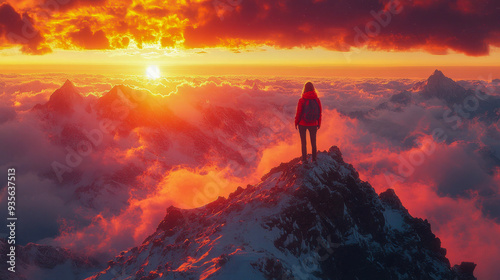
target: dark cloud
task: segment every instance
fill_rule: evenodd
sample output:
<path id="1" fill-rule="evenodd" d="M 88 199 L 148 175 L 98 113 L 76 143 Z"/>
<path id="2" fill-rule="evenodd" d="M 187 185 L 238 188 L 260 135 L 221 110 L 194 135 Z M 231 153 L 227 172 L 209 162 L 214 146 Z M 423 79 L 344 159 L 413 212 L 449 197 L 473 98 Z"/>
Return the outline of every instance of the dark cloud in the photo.
<path id="1" fill-rule="evenodd" d="M 106 0 L 75 0 L 71 1 L 51 1 L 57 3 L 56 8 L 36 2 L 24 1 L 20 6 L 22 10 L 35 11 L 33 15 L 46 37 L 51 35 L 52 43 L 57 43 L 58 47 L 73 48 L 66 40 L 70 36 L 75 45 L 87 49 L 126 48 L 132 37 L 140 49 L 145 43 L 159 44 L 163 47 L 182 46 L 189 48 L 212 47 L 226 47 L 235 52 L 240 48 L 247 46 L 265 45 L 277 48 L 304 48 L 321 47 L 332 50 L 347 51 L 353 47 L 387 51 L 407 51 L 420 50 L 435 54 L 444 54 L 453 51 L 472 56 L 488 55 L 492 46 L 500 46 L 500 24 L 497 20 L 500 16 L 498 1 L 444 0 L 431 1 L 389 0 L 320 1 L 314 0 L 301 1 L 291 0 L 269 2 L 262 0 L 213 0 L 165 5 L 152 5 L 143 1 L 116 1 L 110 6 Z M 33 22 L 27 14 L 19 15 L 5 2 L 2 6 L 3 14 L 15 20 L 0 22 L 2 29 L 15 29 L 15 34 L 20 34 L 22 26 L 32 28 Z M 39 35 L 25 41 L 19 42 L 27 53 L 45 53 L 48 49 L 43 44 L 43 37 Z M 67 30 L 80 30 L 70 34 Z M 71 19 L 65 16 L 71 11 Z"/>
<path id="2" fill-rule="evenodd" d="M 500 29 L 499 21 L 500 10 L 496 1 L 482 1 L 469 5 L 458 5 L 467 1 L 433 1 L 433 5 L 422 5 L 417 1 L 396 0 L 386 1 L 371 0 L 367 1 L 284 1 L 270 3 L 262 0 L 236 1 L 231 6 L 232 1 L 221 1 L 220 7 L 215 6 L 215 13 L 199 15 L 196 11 L 201 8 L 209 9 L 212 1 L 190 6 L 183 14 L 194 25 L 185 29 L 184 35 L 186 47 L 199 47 L 221 45 L 226 45 L 230 42 L 247 42 L 272 45 L 281 48 L 320 46 L 336 50 L 348 50 L 350 46 L 359 47 L 366 45 L 371 49 L 382 50 L 399 50 L 422 49 L 432 53 L 445 53 L 452 50 L 474 56 L 488 54 L 490 45 L 499 46 L 496 35 Z"/>
<path id="3" fill-rule="evenodd" d="M 16 113 L 15 109 L 9 106 L 0 106 L 0 125 L 10 120 L 12 120 L 16 117 Z"/>
<path id="4" fill-rule="evenodd" d="M 482 211 L 489 217 L 495 220 L 497 222 L 495 223 L 500 223 L 500 194 L 496 193 L 496 194 L 489 196 L 491 197 L 482 198 L 480 203 L 481 203 L 479 207 L 481 207 Z"/>
<path id="5" fill-rule="evenodd" d="M 15 11 L 13 7 L 7 3 L 0 3 L 0 46 L 5 45 L 21 45 L 21 51 L 28 54 L 44 54 L 52 51 L 45 43 L 45 39 L 40 32 L 34 25 L 32 18 L 27 13 L 23 13 L 22 15 Z"/>
<path id="6" fill-rule="evenodd" d="M 478 150 L 478 144 L 473 142 L 468 143 L 458 142 L 436 152 L 436 155 L 431 158 L 429 163 L 424 166 L 421 171 L 415 174 L 425 180 L 432 178 L 435 182 L 437 189 L 437 193 L 442 196 L 455 197 L 472 197 L 476 195 L 483 197 L 489 197 L 496 194 L 498 190 L 495 186 L 495 178 L 484 169 L 485 160 Z"/>
<path id="7" fill-rule="evenodd" d="M 81 47 L 85 49 L 109 49 L 110 45 L 109 41 L 104 31 L 100 30 L 94 32 L 87 26 L 75 32 L 69 33 L 69 36 L 76 45 Z"/>

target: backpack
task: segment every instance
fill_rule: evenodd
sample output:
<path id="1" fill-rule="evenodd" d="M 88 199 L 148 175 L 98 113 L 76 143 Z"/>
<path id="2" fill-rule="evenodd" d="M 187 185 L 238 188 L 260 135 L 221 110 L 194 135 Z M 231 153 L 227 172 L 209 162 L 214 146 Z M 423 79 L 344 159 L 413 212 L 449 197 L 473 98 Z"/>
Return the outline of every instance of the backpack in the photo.
<path id="1" fill-rule="evenodd" d="M 319 105 L 316 99 L 306 99 L 306 100 L 303 105 L 302 112 L 303 110 L 303 120 L 310 123 L 319 120 L 320 114 L 320 110 Z"/>

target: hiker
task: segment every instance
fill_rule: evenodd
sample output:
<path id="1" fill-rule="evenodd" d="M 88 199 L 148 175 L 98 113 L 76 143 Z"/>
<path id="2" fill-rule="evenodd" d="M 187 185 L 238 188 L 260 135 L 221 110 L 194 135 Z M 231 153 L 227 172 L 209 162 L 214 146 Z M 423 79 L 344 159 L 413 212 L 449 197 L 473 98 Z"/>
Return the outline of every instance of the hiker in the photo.
<path id="1" fill-rule="evenodd" d="M 317 95 L 315 88 L 311 82 L 307 82 L 304 86 L 301 97 L 298 102 L 295 120 L 295 128 L 298 128 L 300 136 L 302 149 L 302 162 L 307 164 L 307 150 L 306 131 L 309 130 L 312 149 L 312 161 L 316 163 L 316 155 L 317 151 L 316 144 L 316 134 L 321 125 L 321 120 L 322 110 L 321 103 Z"/>

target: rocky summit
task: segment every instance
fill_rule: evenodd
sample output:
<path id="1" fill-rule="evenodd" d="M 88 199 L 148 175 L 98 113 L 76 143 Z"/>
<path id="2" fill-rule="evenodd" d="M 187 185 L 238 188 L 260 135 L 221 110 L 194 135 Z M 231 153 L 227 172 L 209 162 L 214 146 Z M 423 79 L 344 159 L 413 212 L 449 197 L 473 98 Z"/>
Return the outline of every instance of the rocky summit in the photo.
<path id="1" fill-rule="evenodd" d="M 432 232 L 428 221 L 412 217 L 391 188 L 378 195 L 369 183 L 362 181 L 353 166 L 344 162 L 340 150 L 334 146 L 327 151 L 319 152 L 316 164 L 301 165 L 299 158 L 271 169 L 258 184 L 240 187 L 227 198 L 220 197 L 215 201 L 200 208 L 190 209 L 168 208 L 165 218 L 160 222 L 155 232 L 140 245 L 121 253 L 108 263 L 108 268 L 87 279 L 103 280 L 108 279 L 276 279 L 446 279 L 456 280 L 477 279 L 472 275 L 476 264 L 464 263 L 451 267 L 440 241 Z"/>

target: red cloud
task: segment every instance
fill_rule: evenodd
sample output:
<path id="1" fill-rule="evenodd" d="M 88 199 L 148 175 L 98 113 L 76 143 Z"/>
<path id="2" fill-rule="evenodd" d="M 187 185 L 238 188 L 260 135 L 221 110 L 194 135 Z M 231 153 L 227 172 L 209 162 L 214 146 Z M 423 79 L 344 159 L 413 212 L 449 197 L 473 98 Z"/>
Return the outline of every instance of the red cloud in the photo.
<path id="1" fill-rule="evenodd" d="M 31 17 L 29 17 L 27 13 L 20 14 L 16 12 L 12 6 L 7 3 L 0 3 L 0 47 L 4 45 L 21 45 L 21 51 L 30 54 L 44 54 L 52 51 L 45 43 L 45 38 L 40 34 L 39 30 L 35 28 Z"/>
<path id="2" fill-rule="evenodd" d="M 110 45 L 109 41 L 105 34 L 102 30 L 98 30 L 95 33 L 87 26 L 76 32 L 69 33 L 71 40 L 77 45 L 85 49 L 109 49 Z"/>
<path id="3" fill-rule="evenodd" d="M 269 3 L 262 0 L 247 0 L 232 6 L 233 1 L 219 1 L 221 5 L 213 7 L 212 1 L 202 3 L 185 10 L 185 16 L 190 19 L 191 26 L 186 27 L 184 35 L 186 47 L 198 47 L 222 45 L 239 40 L 247 43 L 272 45 L 281 48 L 304 47 L 324 47 L 331 49 L 344 51 L 352 47 L 368 46 L 368 48 L 378 50 L 403 50 L 420 49 L 431 51 L 436 49 L 451 50 L 474 56 L 488 54 L 490 45 L 499 45 L 494 33 L 500 30 L 497 20 L 500 16 L 500 11 L 492 1 L 480 1 L 479 5 L 471 5 L 465 0 L 451 6 L 448 1 L 423 1 L 413 2 L 400 0 L 380 1 L 376 0 L 364 1 L 314 1 L 300 2 L 290 1 Z M 215 13 L 204 13 L 200 16 L 196 11 L 209 8 L 216 9 Z"/>
<path id="4" fill-rule="evenodd" d="M 144 43 L 161 45 L 163 47 L 182 46 L 186 48 L 213 47 L 242 48 L 246 46 L 265 45 L 277 48 L 304 48 L 321 47 L 332 50 L 347 51 L 353 47 L 366 47 L 371 50 L 400 51 L 422 50 L 434 54 L 444 54 L 453 51 L 472 56 L 488 55 L 491 46 L 500 46 L 499 36 L 500 32 L 498 4 L 493 1 L 458 0 L 454 1 L 403 0 L 301 1 L 290 0 L 270 2 L 262 0 L 209 0 L 188 4 L 178 3 L 166 7 L 147 4 L 142 1 L 115 1 L 112 6 L 107 6 L 105 0 L 74 0 L 58 5 L 57 9 L 28 1 L 16 5 L 27 11 L 34 11 L 33 15 L 44 34 L 51 34 L 51 44 L 66 48 L 72 48 L 66 42 L 68 30 L 79 30 L 81 23 L 86 23 L 88 27 L 70 35 L 77 46 L 90 49 L 126 48 L 130 37 L 140 48 Z M 27 49 L 38 49 L 40 37 Z M 18 23 L 29 16 L 17 17 Z"/>

